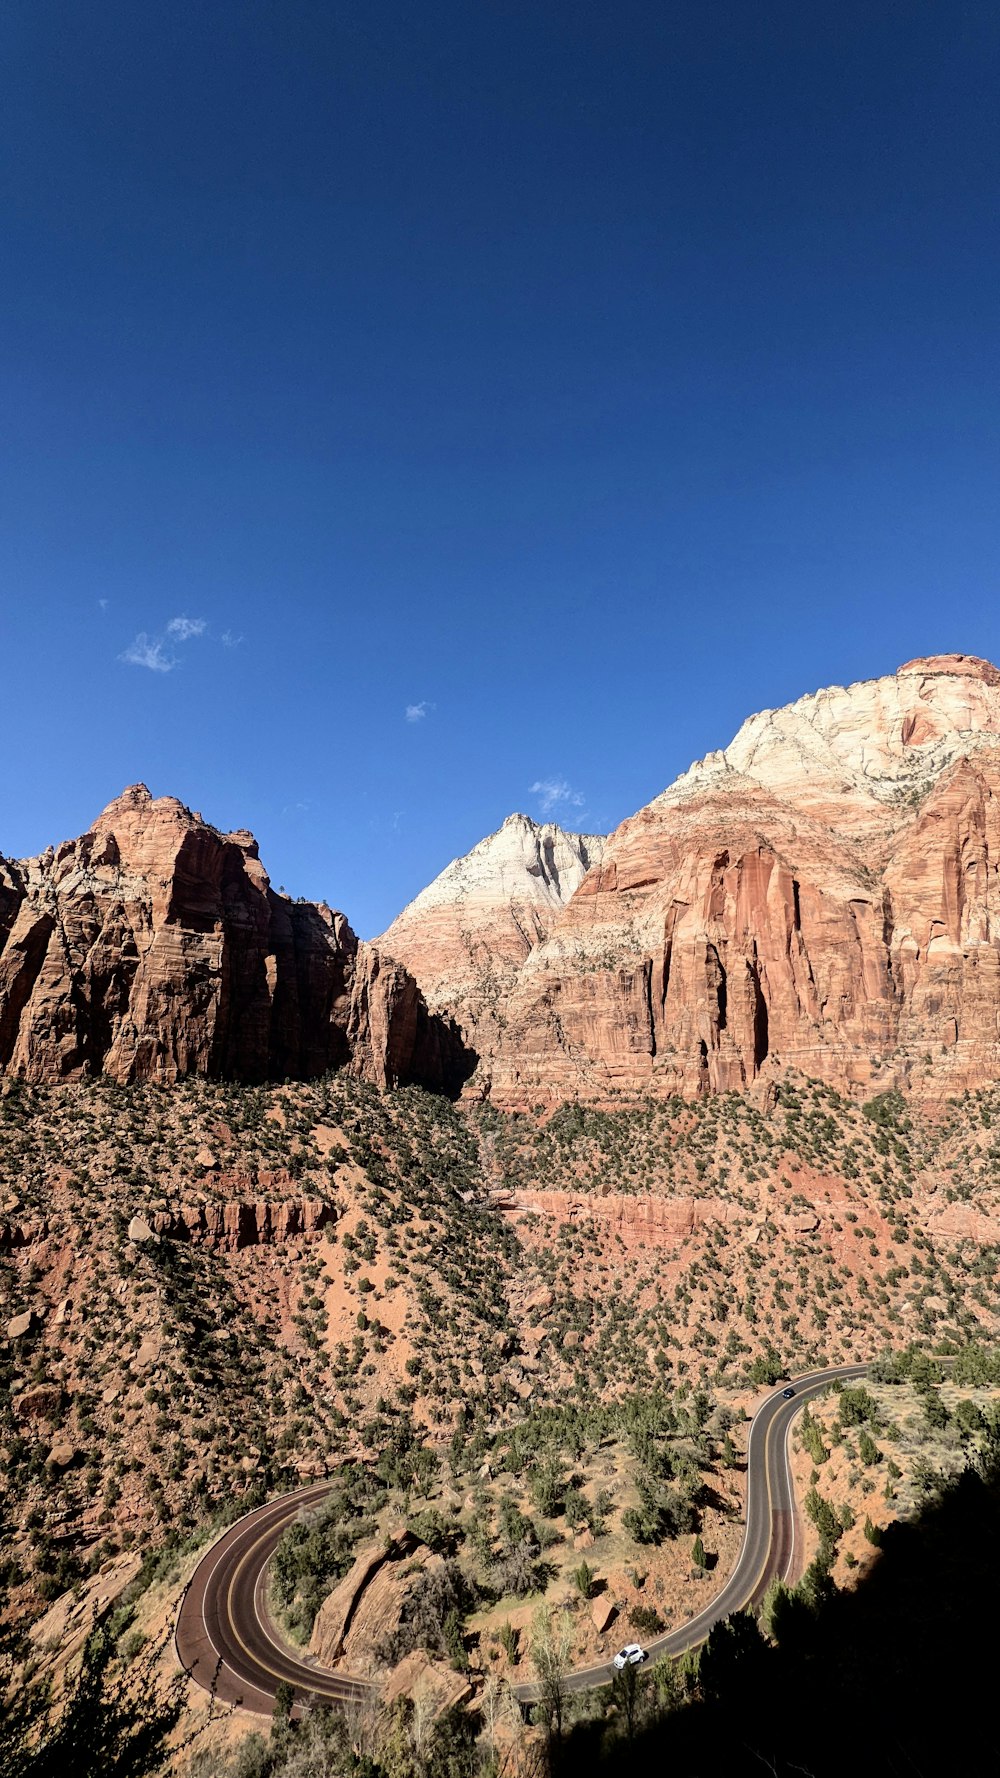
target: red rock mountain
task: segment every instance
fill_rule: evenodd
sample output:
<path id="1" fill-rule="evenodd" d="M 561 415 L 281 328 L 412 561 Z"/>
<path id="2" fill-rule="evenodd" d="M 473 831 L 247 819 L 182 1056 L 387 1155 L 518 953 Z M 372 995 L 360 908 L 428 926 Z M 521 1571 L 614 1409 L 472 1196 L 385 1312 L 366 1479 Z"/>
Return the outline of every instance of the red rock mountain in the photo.
<path id="1" fill-rule="evenodd" d="M 791 1066 L 844 1087 L 875 1091 L 896 1083 L 935 1097 L 998 1077 L 1000 1065 L 1000 672 L 982 659 L 948 655 L 910 662 L 891 677 L 821 692 L 749 719 L 729 747 L 702 760 L 617 831 L 507 984 L 473 1085 L 507 1107 L 608 1097 L 617 1091 L 690 1095 L 745 1086 Z M 435 957 L 431 922 L 415 923 L 422 898 L 387 933 L 385 940 L 439 1004 L 458 952 L 445 929 Z"/>
<path id="2" fill-rule="evenodd" d="M 935 1098 L 1000 1076 L 1000 672 L 984 660 L 952 654 L 911 662 L 890 677 L 827 690 L 750 718 L 727 749 L 704 758 L 604 842 L 517 817 L 442 874 L 374 945 L 359 944 L 342 914 L 274 893 L 249 833 L 222 834 L 176 802 L 135 786 L 110 806 L 87 834 L 33 860 L 0 863 L 0 1067 L 39 1081 L 93 1074 L 168 1082 L 191 1072 L 250 1081 L 308 1077 L 340 1066 L 381 1084 L 412 1080 L 454 1092 L 480 1059 L 469 1088 L 510 1107 L 636 1093 L 696 1095 L 765 1081 L 787 1067 L 865 1092 L 897 1084 Z"/>
<path id="3" fill-rule="evenodd" d="M 407 1080 L 454 1091 L 466 1071 L 458 1035 L 446 1020 L 432 1017 L 407 970 L 356 939 L 344 916 L 319 903 L 295 902 L 274 891 L 248 832 L 220 833 L 171 797 L 154 798 L 139 784 L 111 803 L 87 834 L 33 860 L 0 862 L 0 1068 L 39 1082 L 103 1073 L 121 1083 L 141 1079 L 167 1083 L 192 1073 L 254 1081 L 310 1077 L 342 1066 L 381 1085 Z"/>
<path id="4" fill-rule="evenodd" d="M 385 953 L 400 958 L 419 981 L 430 1008 L 452 1013 L 476 1052 L 492 1052 L 498 1040 L 504 1007 L 526 957 L 550 934 L 558 914 L 602 855 L 604 837 L 567 832 L 554 823 L 537 823 L 522 814 L 514 814 L 494 833 L 449 866 L 407 906 L 377 942 Z"/>

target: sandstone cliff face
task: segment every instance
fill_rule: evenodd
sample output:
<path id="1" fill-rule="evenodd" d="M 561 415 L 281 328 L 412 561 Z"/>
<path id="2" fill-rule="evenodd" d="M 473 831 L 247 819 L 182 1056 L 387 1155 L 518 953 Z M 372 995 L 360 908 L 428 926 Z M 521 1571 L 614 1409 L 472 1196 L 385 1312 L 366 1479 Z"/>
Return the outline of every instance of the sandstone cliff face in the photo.
<path id="1" fill-rule="evenodd" d="M 247 1247 L 284 1244 L 302 1238 L 311 1238 L 336 1222 L 339 1211 L 327 1200 L 309 1197 L 274 1202 L 261 1199 L 182 1203 L 170 1209 L 150 1211 L 142 1220 L 150 1239 L 161 1238 L 193 1244 L 205 1244 L 226 1251 L 239 1251 Z M 45 1218 L 0 1220 L 0 1255 L 41 1244 L 51 1231 Z"/>
<path id="2" fill-rule="evenodd" d="M 238 1251 L 251 1246 L 278 1244 L 314 1236 L 337 1221 L 337 1208 L 327 1200 L 306 1197 L 275 1202 L 264 1200 L 206 1203 L 184 1203 L 170 1210 L 150 1212 L 147 1221 L 154 1235 L 176 1241 L 208 1244 L 229 1251 Z"/>
<path id="3" fill-rule="evenodd" d="M 1000 1073 L 1000 673 L 972 657 L 946 656 L 909 664 L 890 678 L 828 691 L 750 719 L 730 747 L 700 762 L 613 835 L 546 938 L 530 951 L 505 1002 L 505 1027 L 481 1069 L 497 1102 L 511 1107 L 636 1091 L 690 1095 L 737 1088 L 791 1066 L 840 1086 L 875 1090 L 899 1083 L 935 1095 L 975 1085 Z"/>
<path id="4" fill-rule="evenodd" d="M 272 890 L 250 833 L 221 834 L 177 802 L 135 786 L 109 807 L 86 835 L 32 861 L 0 861 L 0 1068 L 39 1081 L 102 1073 L 120 1081 L 171 1081 L 193 1073 L 250 1081 L 309 1077 L 341 1067 L 384 1086 L 408 1080 L 455 1092 L 482 1058 L 468 1088 L 512 1107 L 626 1093 L 697 1094 L 741 1088 L 792 1067 L 842 1087 L 873 1091 L 899 1083 L 934 1098 L 1000 1075 L 1000 671 L 973 656 L 941 656 L 909 663 L 893 676 L 818 693 L 749 719 L 729 747 L 700 761 L 606 841 L 515 817 L 417 897 L 376 945 L 360 945 L 343 917 L 322 904 L 294 903 Z"/>
<path id="5" fill-rule="evenodd" d="M 457 1019 L 475 1051 L 492 1050 L 498 1037 L 504 1003 L 527 956 L 550 933 L 555 918 L 602 855 L 604 837 L 567 832 L 554 823 L 537 823 L 522 814 L 513 814 L 498 831 L 451 864 L 407 906 L 378 941 L 380 948 L 401 961 L 417 980 L 430 1008 L 446 1010 Z"/>
<path id="6" fill-rule="evenodd" d="M 963 755 L 1000 736 L 1000 673 L 990 662 L 956 654 L 909 662 L 893 675 L 843 688 L 828 688 L 802 698 L 780 710 L 766 710 L 748 718 L 729 747 L 697 762 L 650 806 L 673 806 L 742 782 L 766 787 L 771 793 L 845 832 L 882 836 L 902 805 L 915 803 L 948 766 Z"/>
<path id="7" fill-rule="evenodd" d="M 167 1083 L 193 1073 L 256 1082 L 276 1078 L 308 1078 L 341 1066 L 382 1085 L 413 1079 L 435 1088 L 454 1089 L 463 1075 L 461 1048 L 447 1022 L 430 1018 L 410 977 L 358 942 L 344 916 L 321 904 L 295 903 L 273 891 L 250 833 L 220 833 L 171 797 L 154 799 L 142 785 L 130 788 L 106 809 L 89 833 L 33 860 L 0 863 L 0 1068 L 38 1082 L 102 1073 L 120 1082 L 147 1080 Z"/>

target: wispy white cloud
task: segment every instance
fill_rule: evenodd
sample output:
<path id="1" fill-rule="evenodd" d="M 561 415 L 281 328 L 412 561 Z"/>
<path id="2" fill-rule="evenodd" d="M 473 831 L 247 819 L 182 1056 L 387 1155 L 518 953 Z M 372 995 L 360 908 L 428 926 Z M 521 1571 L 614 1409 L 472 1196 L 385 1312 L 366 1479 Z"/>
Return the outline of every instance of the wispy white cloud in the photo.
<path id="1" fill-rule="evenodd" d="M 405 705 L 405 720 L 409 723 L 417 723 L 425 720 L 427 716 L 435 707 L 434 703 L 427 700 Z"/>
<path id="2" fill-rule="evenodd" d="M 181 614 L 168 620 L 163 634 L 153 635 L 141 631 L 118 658 L 127 665 L 143 667 L 151 671 L 166 673 L 175 669 L 181 663 L 170 645 L 186 643 L 205 634 L 208 628 L 207 620 Z M 107 609 L 109 601 L 102 599 L 97 602 L 103 610 Z"/>
<path id="3" fill-rule="evenodd" d="M 586 800 L 584 793 L 574 789 L 565 779 L 552 777 L 535 781 L 530 788 L 530 794 L 538 797 L 542 813 L 549 814 L 561 808 L 581 809 L 585 804 Z"/>
<path id="4" fill-rule="evenodd" d="M 180 615 L 171 619 L 167 625 L 167 634 L 176 641 L 185 642 L 193 638 L 203 635 L 207 627 L 206 620 L 202 618 L 191 619 L 185 615 Z"/>
<path id="5" fill-rule="evenodd" d="M 124 664 L 145 668 L 152 671 L 166 673 L 171 671 L 177 664 L 176 658 L 166 652 L 162 638 L 150 637 L 144 632 L 140 632 L 119 657 Z"/>
<path id="6" fill-rule="evenodd" d="M 97 605 L 102 612 L 106 612 L 109 606 L 109 600 L 105 597 L 97 599 Z"/>
<path id="7" fill-rule="evenodd" d="M 311 804 L 309 800 L 300 800 L 283 806 L 281 812 L 283 817 L 290 817 L 307 812 L 310 808 Z"/>
<path id="8" fill-rule="evenodd" d="M 233 649 L 241 645 L 244 640 L 243 634 L 235 635 L 229 628 L 222 633 L 220 640 L 226 649 Z"/>

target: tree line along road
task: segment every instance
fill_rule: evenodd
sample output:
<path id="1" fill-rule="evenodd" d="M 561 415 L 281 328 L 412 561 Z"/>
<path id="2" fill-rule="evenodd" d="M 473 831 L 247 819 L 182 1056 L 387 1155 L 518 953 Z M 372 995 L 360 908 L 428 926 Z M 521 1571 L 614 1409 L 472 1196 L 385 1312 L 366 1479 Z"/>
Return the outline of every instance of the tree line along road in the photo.
<path id="1" fill-rule="evenodd" d="M 320 1505 L 330 1489 L 325 1481 L 287 1494 L 246 1515 L 215 1541 L 203 1556 L 182 1597 L 176 1622 L 175 1647 L 179 1663 L 200 1686 L 221 1701 L 264 1715 L 272 1714 L 277 1686 L 284 1681 L 297 1694 L 341 1703 L 365 1696 L 373 1682 L 321 1668 L 307 1655 L 290 1647 L 282 1638 L 268 1611 L 268 1564 L 285 1529 L 300 1512 Z M 725 1583 L 696 1618 L 648 1643 L 649 1655 L 678 1655 L 702 1642 L 716 1622 L 748 1606 L 757 1607 L 774 1578 L 787 1576 L 794 1560 L 795 1512 L 787 1445 L 791 1422 L 804 1403 L 837 1380 L 845 1382 L 865 1377 L 867 1365 L 837 1366 L 792 1380 L 795 1395 L 786 1401 L 780 1389 L 766 1400 L 753 1419 L 748 1440 L 746 1523 L 738 1560 Z M 568 1690 L 580 1691 L 610 1682 L 613 1669 L 609 1663 L 574 1670 L 565 1680 Z M 512 1687 L 521 1702 L 535 1701 L 540 1689 L 529 1681 Z"/>

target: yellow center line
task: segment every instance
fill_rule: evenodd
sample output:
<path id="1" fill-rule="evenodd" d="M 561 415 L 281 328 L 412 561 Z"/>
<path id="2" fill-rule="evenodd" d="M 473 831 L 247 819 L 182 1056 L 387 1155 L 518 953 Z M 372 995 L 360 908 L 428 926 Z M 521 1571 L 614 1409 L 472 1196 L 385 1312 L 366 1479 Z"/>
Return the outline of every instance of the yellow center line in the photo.
<path id="1" fill-rule="evenodd" d="M 765 1436 L 764 1464 L 768 1503 L 767 1546 L 763 1562 L 755 1578 L 738 1606 L 733 1610 L 744 1610 L 751 1601 L 766 1572 L 772 1554 L 771 1523 L 775 1511 L 771 1479 L 771 1442 L 775 1428 L 782 1418 L 780 1408 L 772 1417 Z M 833 1380 L 832 1376 L 827 1382 L 813 1386 L 808 1395 L 803 1394 L 789 1417 L 785 1433 L 786 1441 L 794 1420 L 813 1395 L 830 1386 Z M 694 1643 L 688 1644 L 688 1648 L 699 1647 L 707 1640 L 709 1631 Z M 750 1487 L 750 1477 L 748 1464 L 747 1479 L 747 1500 L 749 1509 Z M 838 1370 L 853 1370 L 855 1366 L 838 1366 Z M 790 1503 L 790 1510 L 795 1513 L 794 1493 Z M 711 1600 L 704 1610 L 709 1611 L 712 1607 Z M 684 1626 L 680 1626 L 677 1634 L 682 1633 Z M 749 1528 L 749 1511 L 747 1523 Z"/>
<path id="2" fill-rule="evenodd" d="M 256 1539 L 237 1564 L 227 1592 L 226 1605 L 226 1616 L 229 1629 L 249 1661 L 260 1670 L 281 1682 L 290 1683 L 287 1673 L 283 1673 L 271 1666 L 249 1648 L 240 1635 L 233 1610 L 233 1595 L 240 1576 L 249 1561 L 274 1532 L 276 1526 L 273 1521 L 262 1536 Z M 330 1674 L 325 1674 L 323 1669 L 306 1668 L 303 1662 L 303 1667 L 311 1679 L 331 1678 L 341 1688 L 358 1682 Z M 320 1685 L 312 1683 L 300 1688 L 318 1692 L 325 1689 Z M 296 1657 L 289 1651 L 288 1660 L 293 1663 Z M 337 1690 L 323 1695 L 337 1697 Z M 259 1577 L 254 1578 L 255 1589 Z"/>
<path id="3" fill-rule="evenodd" d="M 270 1665 L 250 1649 L 240 1634 L 234 1613 L 234 1593 L 244 1569 L 276 1530 L 282 1531 L 305 1503 L 300 1497 L 289 1501 L 284 1520 L 280 1517 L 271 1519 L 262 1535 L 256 1538 L 237 1562 L 226 1594 L 226 1621 L 229 1631 L 253 1668 L 280 1682 L 290 1683 L 286 1674 Z M 771 1467 L 773 1438 L 776 1426 L 784 1420 L 780 1407 L 772 1416 L 764 1438 L 764 1477 L 767 1494 L 766 1548 L 763 1562 L 736 1610 L 745 1609 L 762 1581 L 772 1554 L 772 1534 L 775 1509 Z M 304 1662 L 299 1666 L 305 1677 L 299 1684 L 299 1689 L 312 1691 L 328 1697 L 342 1697 L 346 1688 L 364 1691 L 368 1683 L 362 1678 L 337 1675 L 325 1669 L 308 1667 Z M 837 1375 L 858 1370 L 864 1375 L 864 1367 L 843 1365 L 835 1368 L 829 1376 L 801 1396 L 784 1425 L 784 1440 L 786 1444 L 794 1420 L 813 1395 L 830 1386 Z M 750 1532 L 750 1476 L 748 1443 L 747 1489 L 747 1538 Z M 710 1632 L 711 1625 L 704 1635 L 686 1646 L 692 1648 L 701 1646 Z M 299 1665 L 293 1651 L 289 1649 L 287 1658 L 290 1665 Z M 514 1688 L 516 1693 L 529 1690 L 531 1681 Z M 271 1647 L 276 1647 L 262 1623 L 262 1630 Z M 257 1573 L 253 1583 L 256 1610 L 256 1590 L 260 1577 Z M 600 1673 L 604 1668 L 595 1667 L 579 1671 Z M 794 1489 L 788 1510 L 795 1512 Z M 336 1690 L 324 1687 L 323 1680 L 331 1681 Z M 684 1625 L 670 1635 L 683 1634 Z M 711 1600 L 704 1611 L 713 1609 Z"/>

